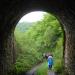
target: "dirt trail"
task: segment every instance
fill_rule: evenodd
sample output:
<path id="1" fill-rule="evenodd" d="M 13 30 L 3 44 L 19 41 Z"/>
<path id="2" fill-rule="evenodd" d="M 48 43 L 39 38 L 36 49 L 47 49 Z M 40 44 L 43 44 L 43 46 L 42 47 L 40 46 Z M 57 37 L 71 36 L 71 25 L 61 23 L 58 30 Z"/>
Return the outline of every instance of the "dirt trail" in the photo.
<path id="1" fill-rule="evenodd" d="M 58 75 L 53 71 L 48 71 L 48 75 Z"/>
<path id="2" fill-rule="evenodd" d="M 24 75 L 36 75 L 36 71 L 39 67 L 39 66 L 43 64 L 41 64 L 37 65 L 37 66 L 33 68 Z M 54 71 L 50 71 L 49 69 L 48 74 L 49 75 L 57 75 Z"/>
<path id="3" fill-rule="evenodd" d="M 40 64 L 36 66 L 26 73 L 26 75 L 36 75 L 36 71 L 39 67 L 39 66 L 43 64 Z"/>

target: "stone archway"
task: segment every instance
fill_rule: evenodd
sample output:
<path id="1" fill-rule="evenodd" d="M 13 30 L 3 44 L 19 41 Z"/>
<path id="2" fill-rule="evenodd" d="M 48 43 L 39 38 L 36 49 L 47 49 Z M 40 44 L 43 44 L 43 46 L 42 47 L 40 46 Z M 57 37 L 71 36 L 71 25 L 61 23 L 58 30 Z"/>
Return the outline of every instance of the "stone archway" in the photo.
<path id="1" fill-rule="evenodd" d="M 42 10 L 54 13 L 55 15 L 56 13 L 56 15 L 62 24 L 65 31 L 65 49 L 64 54 L 65 64 L 64 62 L 66 73 L 69 75 L 75 75 L 75 70 L 74 72 L 75 68 L 75 22 L 74 24 L 75 17 L 75 13 L 74 15 L 75 10 L 74 5 L 75 7 L 75 1 L 72 0 L 67 2 L 67 0 L 66 1 L 62 0 L 22 0 L 24 1 L 20 0 L 14 0 L 10 1 L 8 0 L 4 1 L 6 0 L 1 0 L 0 3 L 0 11 L 1 9 L 0 16 L 0 75 L 7 75 L 7 74 L 11 69 L 12 64 L 15 62 L 14 55 L 15 57 L 14 52 L 15 54 L 14 49 L 14 45 L 13 40 L 14 40 L 13 36 L 13 32 L 16 25 L 16 24 L 23 15 L 30 11 L 37 10 Z"/>

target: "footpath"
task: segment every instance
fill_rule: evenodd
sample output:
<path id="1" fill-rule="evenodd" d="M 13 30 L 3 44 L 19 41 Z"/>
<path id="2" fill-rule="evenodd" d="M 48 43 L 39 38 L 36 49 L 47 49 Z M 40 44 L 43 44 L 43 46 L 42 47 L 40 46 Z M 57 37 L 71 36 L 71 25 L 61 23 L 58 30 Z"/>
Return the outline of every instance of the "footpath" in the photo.
<path id="1" fill-rule="evenodd" d="M 36 75 L 36 71 L 39 67 L 39 66 L 43 64 L 41 64 L 37 65 L 37 66 L 33 68 L 24 75 Z M 52 71 L 48 70 L 48 75 L 58 75 L 53 71 Z"/>

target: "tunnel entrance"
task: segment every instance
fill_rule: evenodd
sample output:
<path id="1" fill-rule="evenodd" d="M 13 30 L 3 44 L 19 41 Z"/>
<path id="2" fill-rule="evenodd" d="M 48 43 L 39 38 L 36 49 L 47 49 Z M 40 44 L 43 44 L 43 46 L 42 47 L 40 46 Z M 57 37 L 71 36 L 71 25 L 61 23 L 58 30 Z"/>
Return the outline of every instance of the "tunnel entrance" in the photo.
<path id="1" fill-rule="evenodd" d="M 59 20 L 60 22 L 63 26 L 64 32 L 65 34 L 64 39 L 65 37 L 64 46 L 64 67 L 65 65 L 64 69 L 66 74 L 64 75 L 75 75 L 75 13 L 74 15 L 75 10 L 74 5 L 75 7 L 75 2 L 74 0 L 66 2 L 68 1 L 64 0 L 44 0 L 46 1 L 38 0 L 23 0 L 25 1 L 19 0 L 14 0 L 10 1 L 6 0 L 5 2 L 5 0 L 1 0 L 0 5 L 1 10 L 0 15 L 0 75 L 7 75 L 12 71 L 12 66 L 15 62 L 16 54 L 15 54 L 14 33 L 13 35 L 15 27 L 18 22 L 23 15 L 31 11 L 39 10 L 43 10 L 47 12 L 50 12 L 56 15 L 56 16 Z M 12 74 L 12 73 L 8 75 L 15 75 L 14 74 L 14 73 Z"/>
<path id="2" fill-rule="evenodd" d="M 48 71 L 47 60 L 46 58 L 42 58 L 44 57 L 43 54 L 49 55 L 47 54 L 52 53 L 54 62 L 53 68 L 51 68 L 55 71 L 53 72 L 63 73 L 64 58 L 62 57 L 64 56 L 63 53 L 64 45 L 63 43 L 64 39 L 64 35 L 63 30 L 59 21 L 58 20 L 53 14 L 41 11 L 34 11 L 29 13 L 20 20 L 17 25 L 14 32 L 15 36 L 16 51 L 17 55 L 16 63 L 15 67 L 16 65 L 16 70 L 15 72 L 19 74 L 19 73 L 26 72 L 32 68 L 32 67 L 37 65 L 38 64 L 42 63 L 45 65 L 39 69 L 41 69 L 45 68 L 45 72 L 46 71 L 44 74 L 44 70 L 41 71 L 42 75 L 47 74 Z M 29 16 L 29 20 L 28 18 Z M 38 70 L 37 71 L 38 73 Z"/>

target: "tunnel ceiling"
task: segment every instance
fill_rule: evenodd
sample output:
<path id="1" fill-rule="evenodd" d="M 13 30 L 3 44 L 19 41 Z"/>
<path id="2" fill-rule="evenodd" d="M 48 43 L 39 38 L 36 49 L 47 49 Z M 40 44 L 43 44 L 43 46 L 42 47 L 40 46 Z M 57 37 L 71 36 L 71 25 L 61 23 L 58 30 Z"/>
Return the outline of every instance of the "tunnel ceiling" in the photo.
<path id="1" fill-rule="evenodd" d="M 31 11 L 38 10 L 42 10 L 48 12 L 46 11 L 50 12 L 57 13 L 59 17 L 59 15 L 62 11 L 64 14 L 65 10 L 70 11 L 67 13 L 72 12 L 70 13 L 74 14 L 75 8 L 74 9 L 75 3 L 74 5 L 75 1 L 73 0 L 70 1 L 72 2 L 65 0 L 1 0 L 0 3 L 0 25 L 1 23 L 0 28 L 0 34 L 3 35 L 2 32 L 5 34 L 9 33 L 9 30 L 11 33 L 13 28 L 14 30 L 15 26 L 22 16 Z"/>

